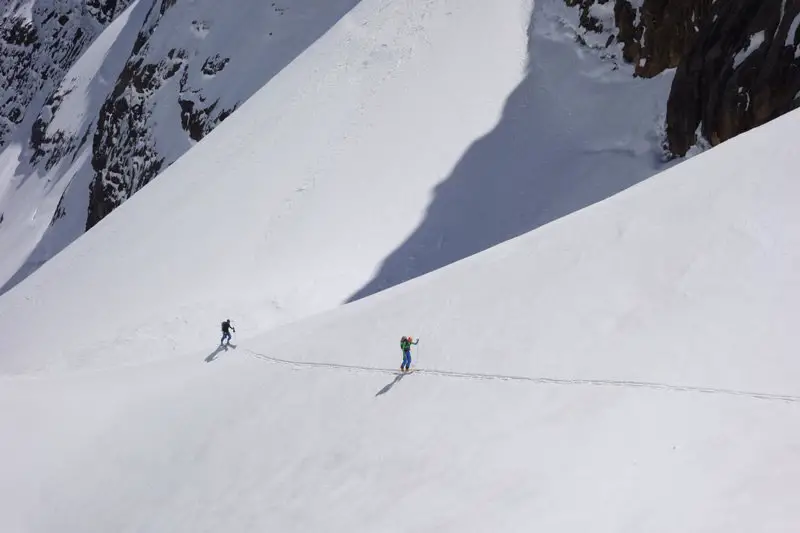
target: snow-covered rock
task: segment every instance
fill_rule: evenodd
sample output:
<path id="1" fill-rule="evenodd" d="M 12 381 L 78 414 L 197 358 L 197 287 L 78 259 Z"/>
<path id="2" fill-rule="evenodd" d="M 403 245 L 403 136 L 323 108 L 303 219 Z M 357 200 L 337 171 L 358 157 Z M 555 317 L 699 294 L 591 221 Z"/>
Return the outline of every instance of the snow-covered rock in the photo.
<path id="1" fill-rule="evenodd" d="M 155 177 L 235 110 L 245 100 L 316 39 L 355 4 L 357 0 L 337 0 L 320 5 L 316 0 L 293 2 L 266 2 L 254 0 L 238 3 L 235 9 L 221 8 L 217 0 L 200 0 L 189 3 L 178 3 L 173 0 L 155 0 L 140 31 L 136 44 L 113 90 L 100 111 L 98 126 L 93 145 L 93 175 L 86 227 L 90 228 Z"/>

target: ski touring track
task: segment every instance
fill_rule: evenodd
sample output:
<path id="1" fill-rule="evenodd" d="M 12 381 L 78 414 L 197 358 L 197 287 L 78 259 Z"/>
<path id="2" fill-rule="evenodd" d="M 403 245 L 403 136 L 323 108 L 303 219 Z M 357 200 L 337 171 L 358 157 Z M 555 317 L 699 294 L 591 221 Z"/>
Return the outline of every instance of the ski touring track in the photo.
<path id="1" fill-rule="evenodd" d="M 721 388 L 716 388 L 642 381 L 624 380 L 589 379 L 573 379 L 461 372 L 444 370 L 413 368 L 413 373 L 418 374 L 456 379 L 477 380 L 509 381 L 526 382 L 548 385 L 563 385 L 634 388 L 691 393 L 700 393 L 744 397 L 763 401 L 800 403 L 800 396 L 792 395 L 767 393 Z M 355 371 L 388 374 L 399 374 L 397 369 L 331 363 L 294 361 L 280 358 L 260 353 L 244 348 L 239 348 L 252 356 L 271 363 L 290 367 L 294 369 L 326 369 L 346 371 Z"/>

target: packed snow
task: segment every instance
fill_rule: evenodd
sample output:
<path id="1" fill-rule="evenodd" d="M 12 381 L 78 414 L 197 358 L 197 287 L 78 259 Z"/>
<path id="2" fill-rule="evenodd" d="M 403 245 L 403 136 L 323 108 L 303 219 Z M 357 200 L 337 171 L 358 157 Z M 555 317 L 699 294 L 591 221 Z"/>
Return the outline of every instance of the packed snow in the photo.
<path id="1" fill-rule="evenodd" d="M 237 531 L 508 531 L 793 532 L 800 518 L 794 489 L 800 470 L 800 362 L 795 354 L 795 318 L 800 310 L 797 154 L 798 113 L 789 114 L 631 187 L 659 167 L 655 121 L 627 122 L 626 105 L 654 118 L 659 94 L 634 101 L 628 80 L 588 50 L 568 48 L 570 30 L 539 4 L 520 0 L 487 11 L 480 1 L 364 0 L 220 126 L 127 203 L 0 299 L 0 402 L 13 408 L 0 410 L 0 530 L 32 532 Z M 399 338 L 409 334 L 421 339 L 414 352 L 415 373 L 399 375 Z M 560 82 L 586 80 L 616 88 L 583 103 L 579 89 Z M 237 328 L 233 346 L 219 347 L 219 323 L 229 317 Z"/>

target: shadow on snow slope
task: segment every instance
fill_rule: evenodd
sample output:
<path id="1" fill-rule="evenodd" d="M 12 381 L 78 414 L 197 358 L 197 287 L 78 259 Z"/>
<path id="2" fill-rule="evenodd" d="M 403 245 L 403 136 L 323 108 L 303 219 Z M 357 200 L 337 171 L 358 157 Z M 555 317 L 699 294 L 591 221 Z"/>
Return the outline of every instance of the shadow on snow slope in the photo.
<path id="1" fill-rule="evenodd" d="M 567 27 L 569 13 L 553 14 L 553 3 L 537 2 L 528 29 L 528 67 L 526 76 L 507 99 L 499 122 L 493 130 L 472 144 L 449 176 L 435 188 L 434 197 L 421 224 L 382 264 L 376 276 L 346 301 L 352 302 L 417 277 L 484 250 L 613 195 L 666 168 L 661 151 L 658 129 L 672 74 L 652 80 L 634 79 L 624 66 L 618 72 L 613 64 L 576 45 Z"/>
<path id="2" fill-rule="evenodd" d="M 205 362 L 213 362 L 217 358 L 219 354 L 223 352 L 227 352 L 229 348 L 232 349 L 236 349 L 238 345 L 232 344 L 220 344 L 216 349 L 205 358 Z"/>
<path id="3" fill-rule="evenodd" d="M 375 396 L 381 396 L 387 393 L 397 384 L 401 381 L 406 374 L 398 373 L 391 382 L 384 386 L 382 389 L 377 392 Z"/>

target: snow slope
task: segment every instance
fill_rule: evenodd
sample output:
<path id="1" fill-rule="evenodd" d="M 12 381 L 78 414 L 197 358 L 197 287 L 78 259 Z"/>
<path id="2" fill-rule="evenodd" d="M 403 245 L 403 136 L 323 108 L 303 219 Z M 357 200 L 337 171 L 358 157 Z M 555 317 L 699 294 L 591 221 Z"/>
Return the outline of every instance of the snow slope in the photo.
<path id="1" fill-rule="evenodd" d="M 323 311 L 459 260 L 623 189 L 661 168 L 657 130 L 659 103 L 666 99 L 667 78 L 643 85 L 590 51 L 574 47 L 572 28 L 564 25 L 572 11 L 548 1 L 531 13 L 531 2 L 521 0 L 486 12 L 479 2 L 372 1 L 361 3 L 255 95 L 213 132 L 153 182 L 140 205 L 103 220 L 106 229 L 77 241 L 49 271 L 8 296 L 6 303 L 22 321 L 34 318 L 53 336 L 65 361 L 127 358 L 123 344 L 145 357 L 166 351 L 184 352 L 202 348 L 221 315 L 240 316 L 247 331 L 275 325 Z M 58 363 L 23 333 L 10 333 L 0 341 L 6 352 L 25 354 L 21 369 Z M 80 277 L 68 287 L 59 287 L 65 271 L 80 260 Z M 87 346 L 82 324 L 104 323 Z M 492 35 L 491 47 L 475 35 Z M 115 301 L 116 311 L 109 317 L 106 305 Z"/>
<path id="2" fill-rule="evenodd" d="M 800 241 L 797 226 L 794 138 L 800 128 L 800 115 L 793 113 L 735 139 L 605 201 L 473 257 L 358 302 L 237 343 L 237 348 L 209 350 L 153 362 L 137 362 L 142 354 L 128 346 L 128 365 L 0 377 L 0 401 L 16 408 L 0 411 L 3 432 L 0 513 L 8 531 L 312 531 L 517 531 L 523 529 L 612 532 L 631 529 L 659 532 L 792 532 L 800 518 L 794 489 L 800 470 L 800 365 L 795 355 L 794 322 L 800 300 Z M 422 336 L 415 358 L 422 371 L 402 378 L 389 369 L 398 363 L 396 344 L 401 332 Z M 60 346 L 48 334 L 36 341 L 55 360 Z M 17 371 L 21 361 L 3 351 L 3 371 Z M 145 194 L 123 208 L 123 214 L 144 205 Z M 15 324 L 33 335 L 36 322 Z M 12 322 L 6 313 L 1 322 L 5 337 Z"/>
<path id="3" fill-rule="evenodd" d="M 521 0 L 486 13 L 480 2 L 364 2 L 153 183 L 0 300 L 0 402 L 13 408 L 0 410 L 0 529 L 16 532 L 83 531 L 472 531 L 505 530 L 704 532 L 793 532 L 798 522 L 796 480 L 800 471 L 800 367 L 793 342 L 800 295 L 800 234 L 797 230 L 796 139 L 800 114 L 789 114 L 605 200 L 479 254 L 345 306 L 333 308 L 373 275 L 380 261 L 429 218 L 428 192 L 476 139 L 516 116 L 502 113 L 505 96 L 525 82 L 530 4 Z M 414 360 L 423 371 L 401 378 L 389 370 L 400 364 L 397 343 L 403 333 L 422 337 Z M 216 349 L 219 321 L 229 315 L 238 328 L 237 348 Z M 493 75 L 475 76 L 476 60 L 494 65 Z M 520 168 L 498 158 L 499 178 Z M 478 29 L 494 36 L 491 48 L 474 37 Z"/>

